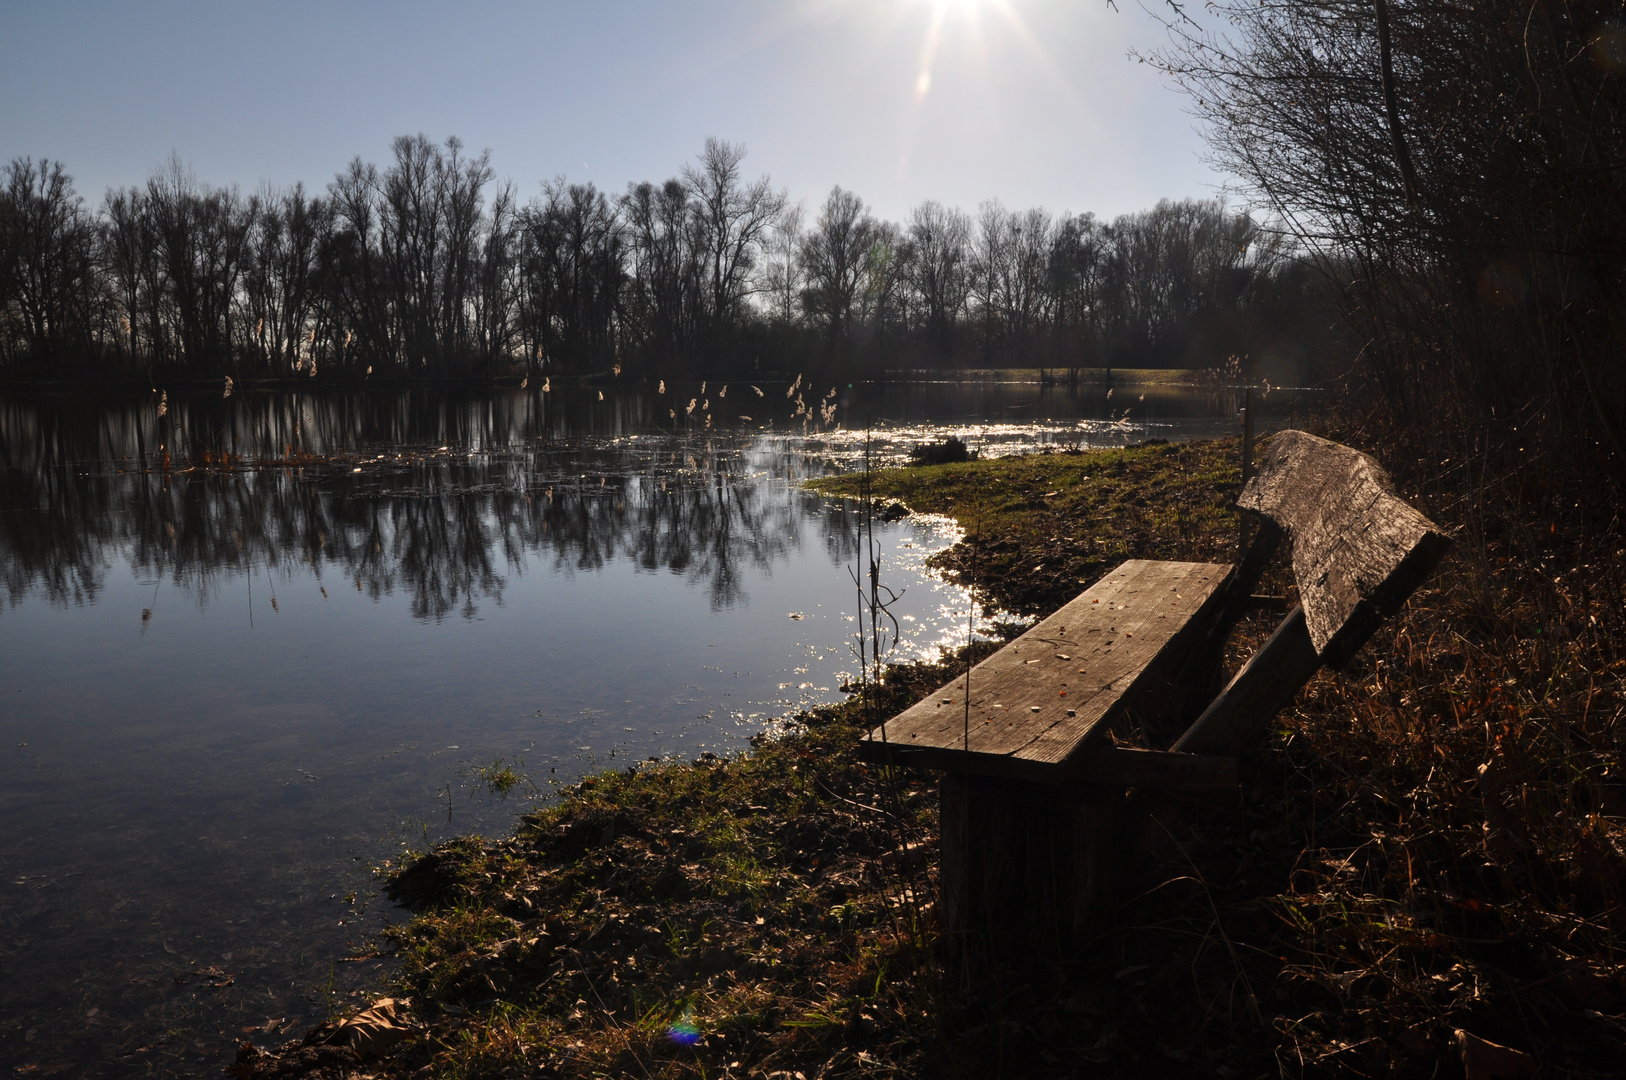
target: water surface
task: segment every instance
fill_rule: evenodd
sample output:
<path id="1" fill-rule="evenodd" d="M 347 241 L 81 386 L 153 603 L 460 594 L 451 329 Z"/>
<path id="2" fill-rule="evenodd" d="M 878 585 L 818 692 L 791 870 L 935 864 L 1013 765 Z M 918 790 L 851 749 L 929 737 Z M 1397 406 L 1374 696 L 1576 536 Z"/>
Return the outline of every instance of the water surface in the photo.
<path id="1" fill-rule="evenodd" d="M 1234 401 L 1163 392 L 1136 423 L 1100 392 L 1067 396 L 1024 386 L 896 388 L 761 388 L 621 386 L 450 397 L 429 392 L 174 398 L 159 417 L 158 402 L 0 401 L 0 814 L 0 1061 L 34 1071 L 96 1075 L 216 1068 L 233 1040 L 301 1029 L 379 972 L 373 936 L 393 910 L 379 899 L 369 867 L 459 831 L 504 832 L 522 807 L 586 771 L 737 749 L 812 703 L 833 700 L 857 665 L 852 650 L 854 507 L 802 491 L 805 477 L 902 458 L 913 444 L 956 432 L 989 454 L 1049 444 L 1092 446 L 1229 431 Z M 925 571 L 925 558 L 956 539 L 947 522 L 913 520 L 877 526 L 885 580 L 901 590 L 899 656 L 928 655 L 966 640 L 967 598 Z M 531 781 L 504 801 L 480 784 L 480 770 L 501 762 Z"/>

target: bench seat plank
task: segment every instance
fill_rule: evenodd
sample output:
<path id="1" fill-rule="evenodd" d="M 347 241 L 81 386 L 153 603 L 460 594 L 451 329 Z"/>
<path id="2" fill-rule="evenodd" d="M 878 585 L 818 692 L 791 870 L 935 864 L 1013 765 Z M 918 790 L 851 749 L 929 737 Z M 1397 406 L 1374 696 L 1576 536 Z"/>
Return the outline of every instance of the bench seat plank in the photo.
<path id="1" fill-rule="evenodd" d="M 1220 588 L 1231 568 L 1220 564 L 1129 560 L 971 671 L 969 723 L 962 676 L 871 732 L 859 752 L 872 760 L 1057 782 L 1068 779 L 1068 765 L 1106 733 L 1109 722 L 1157 680 L 1147 667 L 1183 630 L 1196 625 L 1221 598 Z"/>

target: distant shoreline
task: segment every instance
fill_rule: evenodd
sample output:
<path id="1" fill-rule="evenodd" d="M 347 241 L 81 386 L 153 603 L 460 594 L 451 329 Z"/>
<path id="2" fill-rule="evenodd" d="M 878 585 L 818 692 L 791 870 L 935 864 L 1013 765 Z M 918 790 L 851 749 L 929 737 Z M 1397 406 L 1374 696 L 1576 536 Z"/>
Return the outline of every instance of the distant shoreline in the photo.
<path id="1" fill-rule="evenodd" d="M 1076 379 L 1070 378 L 1067 369 L 1045 368 L 917 369 L 886 369 L 877 377 L 847 380 L 872 385 L 878 383 L 916 384 L 947 383 L 1049 384 L 1059 388 L 1075 386 L 1132 386 L 1192 388 L 1204 385 L 1203 369 L 1113 368 L 1076 368 Z M 610 369 L 601 371 L 455 378 L 429 376 L 315 377 L 261 378 L 233 380 L 233 393 L 283 393 L 299 391 L 395 391 L 418 388 L 457 390 L 517 390 L 530 378 L 556 381 L 565 385 L 595 384 L 617 378 Z M 149 383 L 138 380 L 14 379 L 0 379 L 0 394 L 25 395 L 85 394 L 119 396 L 163 391 L 175 394 L 220 394 L 224 377 L 213 376 L 168 378 Z M 673 380 L 674 386 L 711 379 L 779 384 L 797 379 L 798 372 L 682 376 Z M 621 377 L 634 382 L 653 381 L 654 377 L 630 374 Z"/>

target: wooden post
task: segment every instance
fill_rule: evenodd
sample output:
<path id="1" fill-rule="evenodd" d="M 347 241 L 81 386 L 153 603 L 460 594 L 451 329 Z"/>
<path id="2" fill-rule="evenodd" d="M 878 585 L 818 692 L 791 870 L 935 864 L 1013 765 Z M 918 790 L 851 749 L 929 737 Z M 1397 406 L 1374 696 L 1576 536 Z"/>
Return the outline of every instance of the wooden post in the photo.
<path id="1" fill-rule="evenodd" d="M 1248 387 L 1245 392 L 1244 404 L 1242 410 L 1242 431 L 1241 476 L 1244 487 L 1253 475 L 1254 430 L 1253 425 L 1253 389 Z M 1247 552 L 1249 547 L 1248 520 L 1246 516 L 1242 516 L 1239 522 L 1239 557 Z"/>
<path id="2" fill-rule="evenodd" d="M 1248 388 L 1245 392 L 1245 398 L 1242 421 L 1243 429 L 1242 458 L 1242 480 L 1244 484 L 1253 476 L 1254 427 L 1253 418 L 1253 388 Z"/>

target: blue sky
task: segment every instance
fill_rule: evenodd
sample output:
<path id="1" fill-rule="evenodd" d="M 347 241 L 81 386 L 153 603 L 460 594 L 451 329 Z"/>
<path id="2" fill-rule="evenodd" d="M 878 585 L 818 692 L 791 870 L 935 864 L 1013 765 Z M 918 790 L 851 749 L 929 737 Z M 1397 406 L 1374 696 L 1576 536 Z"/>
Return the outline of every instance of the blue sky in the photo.
<path id="1" fill-rule="evenodd" d="M 7 0 L 0 7 L 0 160 L 28 154 L 62 159 L 93 206 L 108 186 L 139 183 L 174 151 L 206 182 L 255 187 L 301 180 L 318 190 L 355 155 L 382 164 L 395 134 L 458 135 L 469 148 L 492 150 L 494 167 L 528 198 L 545 178 L 561 175 L 619 192 L 628 182 L 672 176 L 713 135 L 748 145 L 747 173 L 766 173 L 813 209 L 834 183 L 855 191 L 882 216 L 897 219 L 926 197 L 971 209 L 984 199 L 1112 216 L 1171 198 L 1212 196 L 1225 179 L 1208 168 L 1183 100 L 1156 72 L 1126 55 L 1165 41 L 1160 23 L 1131 0 L 1112 8 L 1103 0 L 837 0 L 531 3 L 41 3 Z"/>

